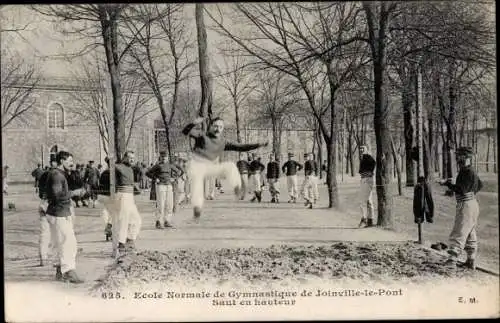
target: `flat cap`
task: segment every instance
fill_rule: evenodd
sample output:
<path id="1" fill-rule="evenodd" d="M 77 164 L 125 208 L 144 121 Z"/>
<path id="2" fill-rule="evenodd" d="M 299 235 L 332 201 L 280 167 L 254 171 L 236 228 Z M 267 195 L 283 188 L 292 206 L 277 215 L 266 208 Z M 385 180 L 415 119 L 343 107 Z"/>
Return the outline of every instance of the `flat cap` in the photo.
<path id="1" fill-rule="evenodd" d="M 289 157 L 293 157 L 295 155 L 291 152 L 289 152 L 288 155 Z"/>
<path id="2" fill-rule="evenodd" d="M 161 151 L 160 154 L 161 157 L 165 157 L 167 155 L 166 152 L 167 151 Z"/>

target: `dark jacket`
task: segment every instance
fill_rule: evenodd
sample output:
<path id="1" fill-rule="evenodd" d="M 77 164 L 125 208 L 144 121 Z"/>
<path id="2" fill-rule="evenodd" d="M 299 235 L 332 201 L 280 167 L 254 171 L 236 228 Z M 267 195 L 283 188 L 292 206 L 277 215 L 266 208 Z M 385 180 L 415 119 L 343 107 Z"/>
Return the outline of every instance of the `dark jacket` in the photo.
<path id="1" fill-rule="evenodd" d="M 172 183 L 171 179 L 175 179 L 183 175 L 183 170 L 178 166 L 172 163 L 159 163 L 155 165 L 150 169 L 146 172 L 146 176 L 154 180 L 159 179 L 159 184 L 166 185 L 171 185 Z"/>
<path id="2" fill-rule="evenodd" d="M 58 217 L 65 217 L 71 215 L 71 195 L 67 179 L 65 173 L 59 169 L 54 169 L 49 171 L 48 177 L 46 183 L 46 189 L 48 204 L 46 214 Z"/>
<path id="3" fill-rule="evenodd" d="M 85 173 L 85 182 L 89 184 L 92 188 L 98 187 L 99 181 L 99 170 L 98 172 L 97 168 L 91 167 L 87 167 Z"/>
<path id="4" fill-rule="evenodd" d="M 429 184 L 425 180 L 420 179 L 414 189 L 413 209 L 414 219 L 414 223 L 423 223 L 425 219 L 429 223 L 433 223 L 434 209 L 434 205 L 432 196 L 432 192 Z"/>
<path id="5" fill-rule="evenodd" d="M 483 184 L 474 170 L 470 165 L 469 167 L 465 167 L 460 170 L 457 176 L 455 185 L 448 181 L 446 184 L 455 194 L 459 195 L 463 195 L 467 193 L 472 192 L 475 194 L 482 189 Z"/>
<path id="6" fill-rule="evenodd" d="M 70 190 L 74 190 L 78 189 L 83 188 L 84 184 L 83 179 L 80 175 L 80 172 L 76 170 L 72 170 L 67 176 L 67 180 L 68 184 Z"/>
<path id="7" fill-rule="evenodd" d="M 305 163 L 304 168 L 304 172 L 305 176 L 311 176 L 309 175 L 317 176 L 318 174 L 318 166 L 315 160 L 307 160 Z"/>
<path id="8" fill-rule="evenodd" d="M 266 177 L 269 179 L 275 179 L 279 178 L 280 174 L 280 168 L 278 162 L 274 161 L 272 161 L 267 164 L 267 172 Z"/>
<path id="9" fill-rule="evenodd" d="M 363 154 L 363 155 L 360 161 L 359 172 L 360 175 L 361 173 L 361 177 L 371 177 L 374 175 L 375 165 L 376 167 L 376 162 L 372 156 L 368 154 Z"/>
<path id="10" fill-rule="evenodd" d="M 36 168 L 31 174 L 35 179 L 35 180 L 39 181 L 39 180 L 44 173 L 44 170 L 41 168 Z"/>
<path id="11" fill-rule="evenodd" d="M 248 174 L 249 163 L 245 160 L 239 160 L 236 164 L 237 167 L 240 174 Z"/>
<path id="12" fill-rule="evenodd" d="M 262 172 L 265 168 L 265 167 L 262 163 L 257 160 L 254 160 L 250 163 L 249 168 L 249 173 L 250 175 L 255 174 L 258 172 Z"/>
<path id="13" fill-rule="evenodd" d="M 303 167 L 302 165 L 297 162 L 293 160 L 288 160 L 282 167 L 282 172 L 286 174 L 286 176 L 292 176 L 297 174 L 297 171 L 300 171 Z"/>

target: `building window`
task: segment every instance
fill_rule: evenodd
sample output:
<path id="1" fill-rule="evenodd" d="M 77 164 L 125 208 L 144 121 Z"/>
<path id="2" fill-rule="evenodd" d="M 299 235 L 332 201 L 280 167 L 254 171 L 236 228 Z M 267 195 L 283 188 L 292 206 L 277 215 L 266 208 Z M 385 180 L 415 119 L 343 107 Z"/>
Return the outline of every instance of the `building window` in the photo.
<path id="1" fill-rule="evenodd" d="M 64 129 L 64 110 L 62 106 L 62 105 L 56 103 L 49 106 L 48 115 L 48 124 L 49 128 L 56 129 Z"/>
<path id="2" fill-rule="evenodd" d="M 56 159 L 58 151 L 58 147 L 59 146 L 55 145 L 50 149 L 50 162 L 55 161 L 56 161 Z"/>

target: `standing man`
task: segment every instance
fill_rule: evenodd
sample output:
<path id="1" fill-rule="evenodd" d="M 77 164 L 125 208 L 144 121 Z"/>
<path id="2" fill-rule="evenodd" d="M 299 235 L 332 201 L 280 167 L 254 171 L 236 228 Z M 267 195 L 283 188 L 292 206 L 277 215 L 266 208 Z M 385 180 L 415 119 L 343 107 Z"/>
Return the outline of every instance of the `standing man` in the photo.
<path id="1" fill-rule="evenodd" d="M 474 270 L 476 266 L 475 261 L 477 254 L 477 234 L 476 232 L 479 213 L 479 205 L 476 198 L 476 193 L 482 189 L 482 183 L 472 166 L 473 149 L 470 147 L 461 147 L 457 149 L 456 156 L 457 164 L 459 168 L 459 172 L 454 185 L 450 179 L 440 182 L 454 192 L 457 201 L 454 225 L 449 238 L 450 246 L 448 250 L 449 258 L 446 262 L 447 266 L 452 268 L 456 267 L 458 258 L 464 249 L 467 255 L 467 260 L 462 266 Z"/>
<path id="2" fill-rule="evenodd" d="M 135 183 L 134 182 L 134 173 L 132 166 L 135 160 L 135 155 L 133 151 L 126 151 L 121 161 L 115 165 L 116 175 L 116 193 L 112 202 L 112 220 L 113 256 L 116 257 L 126 252 L 127 249 L 131 250 L 135 249 L 135 241 L 139 235 L 142 221 L 140 214 L 135 203 L 134 194 Z"/>
<path id="3" fill-rule="evenodd" d="M 376 165 L 376 161 L 369 153 L 367 145 L 362 145 L 359 150 L 361 158 L 360 159 L 359 173 L 361 178 L 360 185 L 360 201 L 359 201 L 362 214 L 361 220 L 358 227 L 366 226 L 364 227 L 372 227 L 373 225 L 374 206 L 373 205 L 372 195 L 374 184 L 374 173 Z M 365 208 L 367 208 L 367 214 L 365 213 Z"/>
<path id="4" fill-rule="evenodd" d="M 286 174 L 287 180 L 288 192 L 290 196 L 288 203 L 296 203 L 297 198 L 298 194 L 298 185 L 297 172 L 303 168 L 301 164 L 293 160 L 294 154 L 292 153 L 288 153 L 288 160 L 282 167 L 282 172 Z"/>
<path id="5" fill-rule="evenodd" d="M 308 154 L 307 153 L 303 155 L 306 160 L 304 167 L 304 171 L 305 177 L 304 181 L 302 185 L 301 191 L 305 200 L 305 206 L 312 210 L 314 204 L 317 202 L 318 198 L 317 177 L 318 171 L 318 166 L 316 162 L 312 153 Z"/>
<path id="6" fill-rule="evenodd" d="M 194 208 L 193 212 L 196 219 L 200 217 L 204 200 L 203 187 L 204 181 L 206 177 L 219 177 L 226 178 L 233 189 L 236 196 L 241 198 L 241 178 L 235 163 L 231 162 L 217 162 L 218 157 L 225 151 L 248 151 L 269 145 L 268 143 L 246 144 L 233 143 L 226 141 L 222 135 L 224 128 L 224 121 L 220 118 L 216 118 L 211 121 L 207 132 L 204 132 L 199 129 L 195 129 L 196 126 L 200 126 L 206 119 L 201 117 L 188 124 L 183 130 L 183 134 L 188 135 L 195 140 L 193 148 L 193 152 L 188 167 L 188 175 L 190 183 L 191 194 L 191 201 Z"/>
<path id="7" fill-rule="evenodd" d="M 253 153 L 253 159 L 249 166 L 249 184 L 252 190 L 253 190 L 254 196 L 251 200 L 253 203 L 256 199 L 260 203 L 262 199 L 262 185 L 261 181 L 262 175 L 260 174 L 264 171 L 265 167 L 259 160 L 261 160 Z"/>
<path id="8" fill-rule="evenodd" d="M 279 195 L 280 193 L 278 187 L 279 178 L 280 174 L 280 170 L 279 163 L 275 160 L 275 156 L 274 153 L 269 155 L 269 162 L 267 165 L 267 181 L 269 185 L 269 189 L 271 196 L 271 203 L 279 203 Z"/>
<path id="9" fill-rule="evenodd" d="M 143 189 L 148 189 L 148 178 L 146 175 L 146 174 L 148 170 L 145 163 L 142 163 L 140 171 L 141 173 L 141 184 L 140 188 Z"/>
<path id="10" fill-rule="evenodd" d="M 35 180 L 35 190 L 37 194 L 38 192 L 39 186 L 39 182 L 40 178 L 44 172 L 43 168 L 42 170 L 42 166 L 40 163 L 36 166 L 38 167 L 34 169 L 31 174 L 34 178 Z"/>
<path id="11" fill-rule="evenodd" d="M 179 157 L 178 160 L 178 167 L 182 170 L 182 174 L 177 178 L 176 189 L 176 194 L 173 195 L 176 197 L 175 203 L 176 207 L 181 205 L 187 200 L 186 189 L 187 178 L 186 171 L 186 160 L 183 158 Z"/>
<path id="12" fill-rule="evenodd" d="M 89 163 L 85 173 L 85 182 L 90 195 L 90 199 L 92 200 L 93 208 L 95 208 L 95 204 L 97 199 L 97 192 L 99 188 L 99 173 L 98 169 L 94 167 L 94 161 L 89 161 Z"/>
<path id="13" fill-rule="evenodd" d="M 84 281 L 79 278 L 75 270 L 76 264 L 77 242 L 73 226 L 73 218 L 74 210 L 71 204 L 71 197 L 74 193 L 70 191 L 66 177 L 73 167 L 73 157 L 69 152 L 63 151 L 59 151 L 56 158 L 57 167 L 49 171 L 46 186 L 46 193 L 48 204 L 46 211 L 46 215 L 55 244 L 57 254 L 56 271 L 56 280 L 60 280 L 67 281 L 71 283 L 81 283 Z"/>
<path id="14" fill-rule="evenodd" d="M 8 172 L 9 166 L 7 165 L 3 167 L 2 180 L 3 178 L 3 193 L 6 195 L 8 195 Z"/>
<path id="15" fill-rule="evenodd" d="M 45 170 L 40 177 L 38 183 L 38 194 L 40 199 L 39 212 L 40 225 L 39 246 L 39 250 L 40 266 L 45 266 L 48 261 L 48 255 L 51 242 L 53 249 L 56 245 L 55 240 L 55 236 L 51 235 L 49 223 L 47 219 L 46 213 L 48 205 L 47 194 L 47 188 L 46 186 L 48 177 L 50 173 L 49 169 L 50 170 L 57 168 L 57 163 L 54 159 L 51 163 L 51 167 Z"/>
<path id="16" fill-rule="evenodd" d="M 155 227 L 158 229 L 162 229 L 162 225 L 161 221 L 164 221 L 163 225 L 166 228 L 172 227 L 172 221 L 174 209 L 174 182 L 176 178 L 182 176 L 183 172 L 176 164 L 170 162 L 165 150 L 160 153 L 160 162 L 151 168 L 146 174 L 146 176 L 152 179 L 156 184 L 156 194 L 158 207 L 156 211 L 156 220 Z"/>
<path id="17" fill-rule="evenodd" d="M 109 158 L 106 156 L 105 161 L 107 165 L 107 169 L 102 172 L 99 179 L 99 194 L 104 196 L 104 200 L 102 213 L 102 217 L 105 225 L 105 229 L 104 229 L 106 241 L 109 241 L 112 237 L 112 218 L 113 206 L 110 199 L 110 179 Z"/>
<path id="18" fill-rule="evenodd" d="M 248 181 L 249 177 L 248 172 L 249 166 L 249 162 L 244 158 L 242 153 L 239 153 L 239 159 L 236 164 L 236 166 L 238 169 L 240 175 L 242 186 L 240 200 L 244 200 L 246 193 L 248 189 Z"/>

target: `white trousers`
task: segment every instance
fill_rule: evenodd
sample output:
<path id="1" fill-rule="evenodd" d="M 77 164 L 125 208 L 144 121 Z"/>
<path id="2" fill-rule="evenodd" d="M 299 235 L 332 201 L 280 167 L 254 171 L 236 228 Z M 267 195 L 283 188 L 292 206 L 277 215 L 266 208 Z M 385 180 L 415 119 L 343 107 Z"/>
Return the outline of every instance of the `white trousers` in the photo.
<path id="1" fill-rule="evenodd" d="M 173 186 L 169 185 L 157 184 L 156 196 L 157 200 L 156 221 L 166 221 L 170 222 L 172 220 L 174 209 L 174 197 Z"/>
<path id="2" fill-rule="evenodd" d="M 110 204 L 111 202 L 109 197 L 108 196 L 104 196 L 102 201 L 103 203 L 102 218 L 104 222 L 105 225 L 113 223 L 112 222 L 112 217 L 109 210 L 110 208 Z"/>
<path id="3" fill-rule="evenodd" d="M 232 188 L 241 187 L 241 177 L 235 164 L 231 162 L 226 162 L 218 163 L 197 157 L 193 157 L 188 163 L 187 171 L 191 190 L 191 202 L 193 206 L 201 208 L 204 202 L 204 183 L 205 179 L 211 177 L 215 178 L 216 177 L 227 180 Z"/>
<path id="4" fill-rule="evenodd" d="M 305 200 L 314 201 L 319 199 L 319 195 L 317 183 L 318 180 L 316 176 L 312 175 L 307 175 L 309 176 L 306 176 L 302 184 L 301 192 Z"/>
<path id="5" fill-rule="evenodd" d="M 133 193 L 116 192 L 114 198 L 114 199 L 110 204 L 110 208 L 108 208 L 112 217 L 112 226 L 113 248 L 114 249 L 118 248 L 118 243 L 124 244 L 127 239 L 135 240 L 139 234 L 142 222 L 141 217 L 136 206 Z"/>
<path id="6" fill-rule="evenodd" d="M 297 175 L 290 175 L 292 176 L 287 176 L 287 182 L 288 192 L 290 196 L 290 197 L 297 198 L 298 194 L 298 180 Z"/>
<path id="7" fill-rule="evenodd" d="M 449 238 L 450 246 L 448 252 L 457 257 L 465 250 L 468 258 L 475 259 L 476 257 L 478 246 L 478 239 L 476 231 L 477 227 L 479 212 L 479 205 L 476 199 L 459 202 L 457 204 L 456 214 L 452 231 Z"/>
<path id="8" fill-rule="evenodd" d="M 261 173 L 257 173 L 255 174 L 251 174 L 249 177 L 249 188 L 252 193 L 255 192 L 260 192 L 262 189 Z"/>
<path id="9" fill-rule="evenodd" d="M 182 177 L 177 179 L 177 185 L 175 186 L 176 192 L 176 194 L 174 194 L 175 199 L 175 203 L 176 205 L 180 205 L 186 198 L 186 180 Z"/>
<path id="10" fill-rule="evenodd" d="M 280 192 L 279 189 L 278 185 L 279 183 L 279 179 L 275 178 L 268 178 L 267 180 L 269 185 L 269 189 L 270 193 L 273 198 L 279 197 Z"/>
<path id="11" fill-rule="evenodd" d="M 46 216 L 46 212 L 48 204 L 46 200 L 41 200 L 39 207 L 40 232 L 39 237 L 39 255 L 41 260 L 47 261 L 49 257 L 49 252 L 56 247 L 55 236 L 51 235 L 50 225 L 48 221 Z"/>
<path id="12" fill-rule="evenodd" d="M 55 244 L 56 254 L 56 265 L 60 265 L 63 273 L 67 272 L 70 270 L 75 270 L 76 264 L 77 242 L 73 226 L 73 216 L 59 217 L 47 214 L 46 217 L 50 227 L 50 233 Z"/>
<path id="13" fill-rule="evenodd" d="M 209 176 L 211 177 L 207 177 L 204 182 L 206 198 L 210 198 L 213 199 L 215 198 L 216 190 L 215 184 L 216 182 L 216 178 L 213 176 Z"/>
<path id="14" fill-rule="evenodd" d="M 374 181 L 373 177 L 368 177 L 364 178 L 361 178 L 360 187 L 360 206 L 362 214 L 362 218 L 373 219 L 374 209 L 373 203 L 372 196 Z"/>

